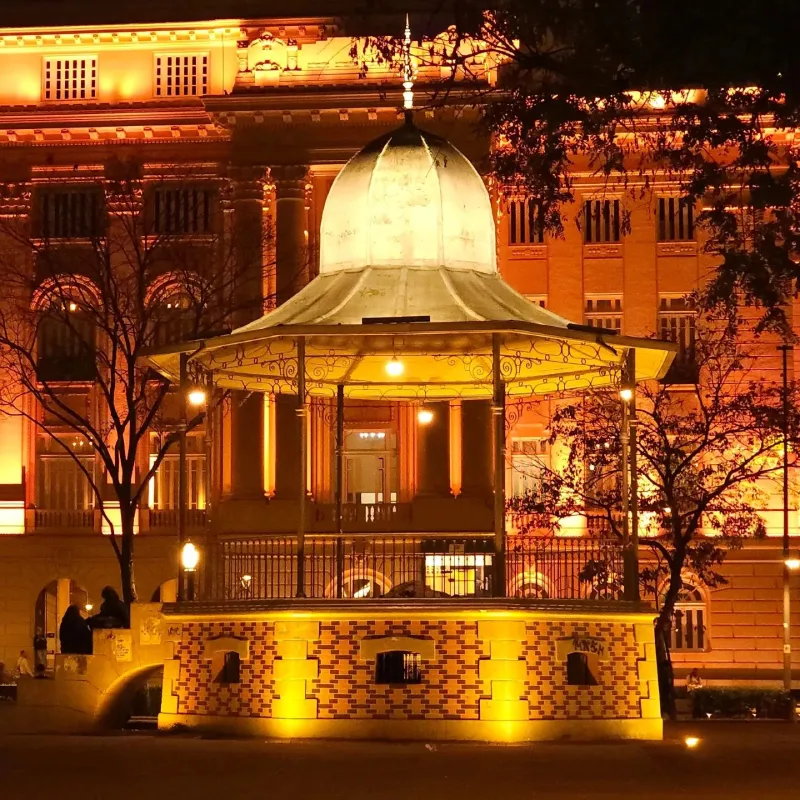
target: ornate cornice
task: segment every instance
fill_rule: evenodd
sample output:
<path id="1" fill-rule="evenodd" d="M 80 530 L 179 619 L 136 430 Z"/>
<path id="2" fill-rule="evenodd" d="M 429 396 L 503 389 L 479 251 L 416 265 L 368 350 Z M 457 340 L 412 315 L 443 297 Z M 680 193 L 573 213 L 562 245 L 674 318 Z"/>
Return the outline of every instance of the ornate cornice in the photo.
<path id="1" fill-rule="evenodd" d="M 17 216 L 29 214 L 31 201 L 31 187 L 29 183 L 23 182 L 17 182 L 15 183 L 4 183 L 0 184 L 0 216 Z"/>
<path id="2" fill-rule="evenodd" d="M 229 166 L 228 171 L 228 182 L 223 192 L 223 203 L 227 205 L 242 202 L 258 202 L 264 204 L 265 194 L 269 185 L 269 170 L 263 166 Z"/>
<path id="3" fill-rule="evenodd" d="M 276 200 L 287 199 L 299 199 L 305 201 L 309 172 L 307 165 L 277 165 L 269 167 L 275 186 Z"/>

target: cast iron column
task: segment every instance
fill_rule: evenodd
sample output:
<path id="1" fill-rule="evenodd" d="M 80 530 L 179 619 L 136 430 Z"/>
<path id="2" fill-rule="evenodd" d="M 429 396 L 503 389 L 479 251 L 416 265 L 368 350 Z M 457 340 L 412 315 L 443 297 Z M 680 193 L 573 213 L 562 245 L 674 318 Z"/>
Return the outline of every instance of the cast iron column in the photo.
<path id="1" fill-rule="evenodd" d="M 298 337 L 296 345 L 297 349 L 297 412 L 300 427 L 299 438 L 300 445 L 298 498 L 299 502 L 297 536 L 297 597 L 305 597 L 305 537 L 306 515 L 307 443 L 307 417 L 305 367 L 305 341 L 304 337 Z"/>
<path id="2" fill-rule="evenodd" d="M 337 388 L 336 423 L 336 441 L 335 445 L 336 457 L 336 516 L 338 537 L 336 544 L 336 598 L 343 598 L 343 575 L 344 571 L 343 530 L 344 452 L 343 442 L 344 434 L 344 386 L 340 384 Z"/>
<path id="3" fill-rule="evenodd" d="M 494 574 L 493 597 L 505 597 L 505 492 L 504 488 L 505 472 L 505 387 L 501 379 L 500 346 L 500 338 L 498 334 L 492 334 L 492 345 L 493 395 L 492 418 L 494 445 L 493 449 L 494 495 Z"/>

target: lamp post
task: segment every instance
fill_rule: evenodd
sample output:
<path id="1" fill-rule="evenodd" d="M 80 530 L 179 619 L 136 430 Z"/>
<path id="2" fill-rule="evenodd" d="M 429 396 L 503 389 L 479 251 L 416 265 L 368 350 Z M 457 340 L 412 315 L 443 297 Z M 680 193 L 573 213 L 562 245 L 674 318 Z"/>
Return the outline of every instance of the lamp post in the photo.
<path id="1" fill-rule="evenodd" d="M 188 405 L 197 406 L 203 405 L 206 401 L 206 391 L 201 387 L 192 387 L 189 382 L 188 371 L 188 353 L 181 353 L 179 367 L 179 452 L 178 499 L 179 503 L 178 534 L 182 562 L 187 539 L 186 533 L 187 523 L 188 494 L 187 467 L 187 447 Z M 188 580 L 190 571 L 185 568 L 178 578 L 178 601 L 184 599 L 184 579 Z M 194 589 L 193 585 L 194 577 L 192 568 L 192 596 Z"/>
<path id="2" fill-rule="evenodd" d="M 200 556 L 198 549 L 191 541 L 186 541 L 181 548 L 181 563 L 185 580 L 185 599 L 192 601 L 195 599 L 195 575 Z"/>
<path id="3" fill-rule="evenodd" d="M 784 344 L 778 347 L 782 355 L 782 427 L 783 449 L 783 527 L 782 553 L 783 559 L 783 681 L 785 690 L 790 692 L 792 685 L 791 649 L 791 617 L 790 582 L 792 567 L 795 560 L 790 557 L 789 516 L 789 466 L 788 455 L 789 421 L 788 376 L 788 355 L 793 349 L 792 345 Z"/>

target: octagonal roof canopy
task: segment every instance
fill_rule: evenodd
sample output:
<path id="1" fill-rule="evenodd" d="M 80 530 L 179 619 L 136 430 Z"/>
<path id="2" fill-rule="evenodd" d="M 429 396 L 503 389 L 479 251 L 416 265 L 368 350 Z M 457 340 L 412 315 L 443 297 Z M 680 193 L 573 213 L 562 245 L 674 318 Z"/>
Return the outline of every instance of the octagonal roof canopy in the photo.
<path id="1" fill-rule="evenodd" d="M 217 386 L 273 393 L 297 393 L 298 341 L 304 341 L 306 390 L 310 396 L 334 397 L 340 384 L 351 398 L 399 400 L 492 397 L 494 355 L 499 355 L 500 376 L 510 397 L 528 397 L 617 384 L 628 351 L 636 349 L 636 380 L 663 377 L 677 348 L 668 343 L 617 336 L 612 332 L 576 326 L 525 298 L 502 280 L 496 266 L 495 223 L 488 191 L 472 164 L 449 142 L 417 129 L 408 119 L 405 125 L 369 144 L 341 170 L 326 200 L 321 227 L 320 275 L 280 307 L 227 336 L 165 349 L 148 357 L 152 365 L 171 380 L 178 380 L 180 351 L 213 374 Z"/>

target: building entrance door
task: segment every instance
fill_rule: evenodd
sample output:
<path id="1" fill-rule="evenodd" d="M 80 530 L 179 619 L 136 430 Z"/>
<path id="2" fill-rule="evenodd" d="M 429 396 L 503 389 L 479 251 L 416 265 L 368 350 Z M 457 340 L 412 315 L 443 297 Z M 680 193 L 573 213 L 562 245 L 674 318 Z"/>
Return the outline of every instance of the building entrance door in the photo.
<path id="1" fill-rule="evenodd" d="M 346 433 L 344 457 L 344 500 L 346 504 L 373 505 L 397 502 L 397 453 L 396 434 L 387 430 L 354 430 Z"/>

